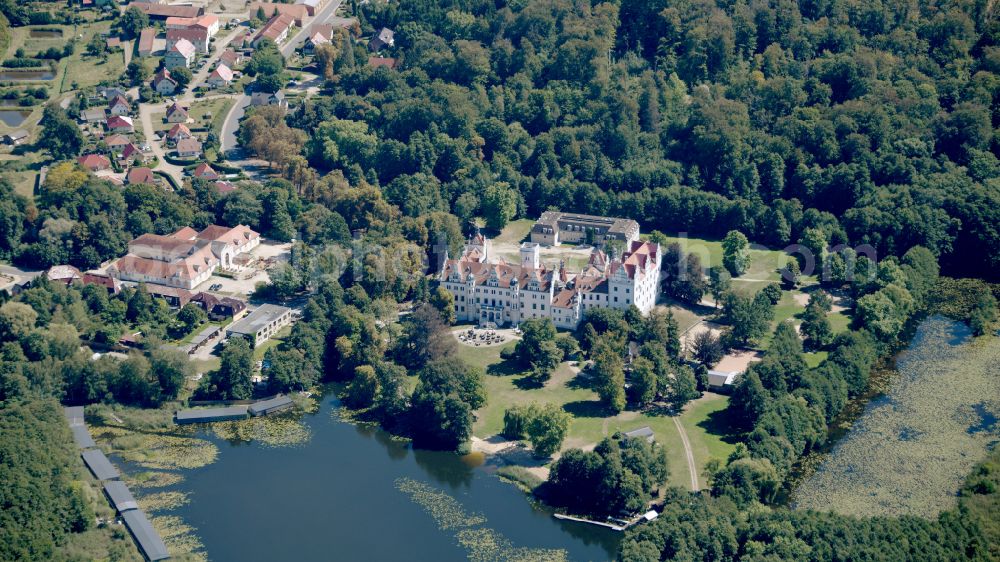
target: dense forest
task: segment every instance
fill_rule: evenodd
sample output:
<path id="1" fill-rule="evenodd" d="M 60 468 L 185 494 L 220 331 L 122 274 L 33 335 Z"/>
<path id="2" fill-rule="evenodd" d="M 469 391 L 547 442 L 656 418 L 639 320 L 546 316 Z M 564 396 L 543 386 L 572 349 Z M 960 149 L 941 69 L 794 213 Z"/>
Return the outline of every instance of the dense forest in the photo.
<path id="1" fill-rule="evenodd" d="M 918 244 L 940 256 L 948 273 L 995 277 L 999 270 L 997 123 L 997 73 L 1000 67 L 996 21 L 985 2 L 735 1 L 627 0 L 595 4 L 557 0 L 524 2 L 458 1 L 365 4 L 361 9 L 364 28 L 394 28 L 401 71 L 371 70 L 345 41 L 320 62 L 331 80 L 330 96 L 310 103 L 290 121 L 294 127 L 315 132 L 303 147 L 310 163 L 321 170 L 340 170 L 352 182 L 383 186 L 385 197 L 412 217 L 431 210 L 451 210 L 461 218 L 531 216 L 550 208 L 637 218 L 646 228 L 718 237 L 738 228 L 756 242 L 779 246 L 797 242 L 807 228 L 822 228 L 831 244 L 872 244 L 881 255 L 900 254 Z"/>

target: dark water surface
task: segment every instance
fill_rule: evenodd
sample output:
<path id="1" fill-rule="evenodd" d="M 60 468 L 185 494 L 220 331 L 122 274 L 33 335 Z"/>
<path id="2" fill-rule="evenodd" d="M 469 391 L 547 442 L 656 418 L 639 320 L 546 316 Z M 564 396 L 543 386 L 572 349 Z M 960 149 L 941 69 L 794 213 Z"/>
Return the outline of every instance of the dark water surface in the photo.
<path id="1" fill-rule="evenodd" d="M 0 120 L 6 125 L 10 127 L 16 127 L 22 124 L 27 118 L 31 114 L 31 110 L 0 108 Z"/>
<path id="2" fill-rule="evenodd" d="M 467 559 L 468 551 L 458 543 L 454 530 L 442 530 L 424 508 L 394 486 L 398 478 L 409 478 L 429 485 L 455 498 L 466 512 L 482 515 L 487 520 L 476 528 L 488 528 L 517 548 L 564 549 L 572 560 L 607 560 L 613 558 L 621 534 L 599 528 L 554 520 L 549 512 L 534 506 L 520 490 L 496 477 L 490 469 L 455 454 L 417 450 L 389 438 L 385 432 L 340 421 L 330 414 L 338 406 L 330 394 L 323 397 L 319 411 L 302 418 L 312 434 L 308 443 L 292 447 L 268 447 L 253 443 L 231 444 L 204 430 L 202 437 L 214 441 L 221 449 L 216 462 L 203 468 L 184 471 L 185 481 L 172 488 L 190 493 L 190 503 L 170 512 L 196 528 L 211 561 L 252 560 L 441 561 Z"/>

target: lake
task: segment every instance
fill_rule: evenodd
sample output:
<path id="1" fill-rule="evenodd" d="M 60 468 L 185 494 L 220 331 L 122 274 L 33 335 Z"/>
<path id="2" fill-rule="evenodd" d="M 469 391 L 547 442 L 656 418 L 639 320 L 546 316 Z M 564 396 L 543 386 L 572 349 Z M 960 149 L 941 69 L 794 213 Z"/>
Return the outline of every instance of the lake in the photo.
<path id="1" fill-rule="evenodd" d="M 12 109 L 0 108 L 0 120 L 6 125 L 10 127 L 16 127 L 22 124 L 27 118 L 31 114 L 31 110 Z"/>
<path id="2" fill-rule="evenodd" d="M 563 550 L 569 560 L 608 560 L 614 558 L 620 534 L 605 529 L 555 520 L 548 511 L 534 505 L 522 491 L 501 480 L 473 456 L 464 458 L 452 453 L 417 450 L 378 429 L 345 422 L 336 417 L 337 400 L 328 393 L 317 412 L 302 416 L 311 436 L 304 445 L 272 448 L 255 442 L 229 443 L 208 430 L 199 430 L 199 437 L 215 442 L 220 452 L 214 464 L 184 472 L 184 481 L 170 489 L 188 493 L 191 502 L 168 512 L 194 527 L 211 560 L 468 560 L 502 560 L 516 556 L 541 559 L 553 550 Z"/>
<path id="3" fill-rule="evenodd" d="M 956 495 L 970 470 L 1000 441 L 1000 430 L 996 423 L 1000 410 L 1000 340 L 993 338 L 973 340 L 968 325 L 933 315 L 921 322 L 908 347 L 897 356 L 887 392 L 871 400 L 846 434 L 822 460 L 817 470 L 802 481 L 792 498 L 793 506 L 860 516 L 883 515 L 887 516 L 914 515 L 931 519 L 956 504 Z"/>

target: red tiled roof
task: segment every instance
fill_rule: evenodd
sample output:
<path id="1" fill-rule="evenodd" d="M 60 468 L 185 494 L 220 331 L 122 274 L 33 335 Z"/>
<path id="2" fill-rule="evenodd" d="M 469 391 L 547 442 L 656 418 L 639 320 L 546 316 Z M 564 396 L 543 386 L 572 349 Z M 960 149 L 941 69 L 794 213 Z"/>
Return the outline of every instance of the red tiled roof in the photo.
<path id="1" fill-rule="evenodd" d="M 84 167 L 91 170 L 98 170 L 110 167 L 110 161 L 105 156 L 97 154 L 90 154 L 79 157 L 78 160 L 79 164 Z"/>
<path id="2" fill-rule="evenodd" d="M 130 169 L 127 175 L 127 182 L 130 184 L 153 184 L 155 180 L 152 170 L 147 167 L 136 167 L 131 169 Z"/>

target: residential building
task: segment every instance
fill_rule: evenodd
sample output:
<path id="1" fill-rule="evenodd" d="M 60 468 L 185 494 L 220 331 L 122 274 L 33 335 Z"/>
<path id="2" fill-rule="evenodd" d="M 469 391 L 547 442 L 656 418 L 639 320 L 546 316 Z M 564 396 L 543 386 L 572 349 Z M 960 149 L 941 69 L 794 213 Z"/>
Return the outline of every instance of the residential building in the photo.
<path id="1" fill-rule="evenodd" d="M 605 240 L 618 240 L 627 244 L 639 239 L 639 225 L 635 220 L 577 214 L 554 211 L 545 211 L 531 229 L 531 241 L 542 245 L 557 246 L 562 242 L 599 244 Z"/>
<path id="2" fill-rule="evenodd" d="M 206 30 L 210 39 L 216 35 L 220 28 L 220 22 L 218 16 L 211 14 L 206 14 L 197 18 L 191 25 L 192 27 Z"/>
<path id="3" fill-rule="evenodd" d="M 209 181 L 218 180 L 220 176 L 208 163 L 200 163 L 194 170 L 192 174 L 195 178 Z"/>
<path id="4" fill-rule="evenodd" d="M 575 329 L 588 309 L 596 307 L 627 309 L 634 304 L 644 315 L 653 309 L 658 291 L 662 254 L 658 244 L 633 240 L 622 255 L 611 259 L 600 250 L 595 248 L 586 267 L 576 274 L 570 274 L 561 263 L 558 268 L 550 268 L 540 263 L 540 248 L 537 243 L 525 242 L 520 248 L 520 264 L 511 264 L 502 259 L 492 260 L 490 241 L 478 233 L 468 241 L 460 259 L 447 259 L 440 276 L 441 286 L 453 294 L 458 321 L 498 325 L 516 325 L 527 319 L 550 317 L 558 328 Z"/>
<path id="5" fill-rule="evenodd" d="M 234 265 L 237 257 L 248 253 L 261 243 L 260 235 L 245 225 L 238 225 L 234 227 L 230 227 L 215 225 L 210 225 L 200 232 L 194 233 L 192 229 L 183 229 L 174 234 L 175 237 L 209 242 L 214 252 L 219 259 L 223 269 L 231 269 Z"/>
<path id="6" fill-rule="evenodd" d="M 78 157 L 78 162 L 81 166 L 93 172 L 101 171 L 109 169 L 111 165 L 110 160 L 105 156 L 98 154 L 89 154 Z"/>
<path id="7" fill-rule="evenodd" d="M 145 28 L 140 32 L 137 50 L 138 56 L 143 57 L 151 56 L 154 51 L 156 32 L 155 28 Z"/>
<path id="8" fill-rule="evenodd" d="M 125 96 L 117 95 L 109 100 L 108 107 L 109 105 L 108 112 L 110 115 L 125 116 L 131 114 L 131 106 L 129 101 Z"/>
<path id="9" fill-rule="evenodd" d="M 225 195 L 229 193 L 238 189 L 238 187 L 230 182 L 229 181 L 215 181 L 214 185 L 219 195 Z"/>
<path id="10" fill-rule="evenodd" d="M 197 21 L 197 17 L 168 17 L 165 21 L 165 30 L 186 29 Z"/>
<path id="11" fill-rule="evenodd" d="M 243 337 L 249 341 L 252 347 L 259 346 L 273 336 L 285 326 L 292 322 L 292 312 L 290 308 L 271 304 L 263 304 L 238 321 L 226 327 L 226 338 L 237 337 Z"/>
<path id="12" fill-rule="evenodd" d="M 192 139 L 193 135 L 188 127 L 183 123 L 176 123 L 166 134 L 166 139 L 172 143 L 176 143 L 185 139 Z"/>
<path id="13" fill-rule="evenodd" d="M 189 114 L 186 108 L 183 107 L 177 103 L 174 103 L 166 109 L 166 122 L 171 123 L 185 123 L 189 118 Z"/>
<path id="14" fill-rule="evenodd" d="M 225 87 L 232 83 L 234 76 L 232 70 L 224 64 L 220 63 L 216 67 L 208 77 L 205 82 L 214 88 Z"/>
<path id="15" fill-rule="evenodd" d="M 253 2 L 250 6 L 249 13 L 253 18 L 261 7 L 266 18 L 272 18 L 277 15 L 282 15 L 290 17 L 294 25 L 301 27 L 305 19 L 309 15 L 308 10 L 304 5 L 264 2 Z"/>
<path id="16" fill-rule="evenodd" d="M 147 14 L 151 20 L 159 20 L 164 21 L 171 17 L 190 18 L 195 18 L 204 14 L 204 8 L 195 6 L 175 5 L 158 4 L 143 2 L 131 2 L 128 7 L 135 7 Z"/>
<path id="17" fill-rule="evenodd" d="M 23 129 L 19 129 L 3 135 L 3 141 L 5 144 L 15 146 L 20 145 L 28 141 L 29 135 L 28 131 Z"/>
<path id="18" fill-rule="evenodd" d="M 81 282 L 85 285 L 96 285 L 104 287 L 108 290 L 109 294 L 118 294 L 121 290 L 121 284 L 119 280 L 104 274 L 86 272 L 83 275 Z"/>
<path id="19" fill-rule="evenodd" d="M 105 145 L 114 153 L 118 154 L 127 145 L 131 143 L 131 140 L 126 136 L 119 134 L 113 134 L 105 137 L 104 141 Z"/>
<path id="20" fill-rule="evenodd" d="M 377 52 L 386 48 L 390 48 L 394 46 L 394 31 L 384 27 L 369 40 L 368 47 L 371 52 Z"/>
<path id="21" fill-rule="evenodd" d="M 108 118 L 106 123 L 108 131 L 122 133 L 130 133 L 134 132 L 134 124 L 131 117 L 118 115 L 115 115 Z"/>
<path id="22" fill-rule="evenodd" d="M 314 33 L 308 37 L 304 43 L 303 50 L 306 54 L 311 54 L 315 52 L 315 49 L 321 45 L 329 45 L 331 42 L 329 38 L 319 33 Z"/>
<path id="23" fill-rule="evenodd" d="M 224 51 L 219 57 L 219 62 L 227 66 L 232 69 L 243 63 L 244 59 L 243 55 L 230 48 Z"/>
<path id="24" fill-rule="evenodd" d="M 120 156 L 120 160 L 124 162 L 133 162 L 137 161 L 144 162 L 146 159 L 146 154 L 133 143 L 129 143 L 123 147 Z"/>
<path id="25" fill-rule="evenodd" d="M 150 284 L 145 286 L 147 291 L 151 297 L 163 299 L 171 308 L 178 309 L 182 308 L 192 300 L 195 294 L 186 289 L 155 284 Z"/>
<path id="26" fill-rule="evenodd" d="M 235 319 L 241 316 L 246 309 L 246 303 L 241 300 L 229 297 L 219 297 L 207 292 L 200 292 L 191 299 L 191 302 L 201 307 L 206 313 L 211 321 L 222 321 Z"/>
<path id="27" fill-rule="evenodd" d="M 266 39 L 270 40 L 276 44 L 280 44 L 286 39 L 291 28 L 295 21 L 291 16 L 281 14 L 273 16 L 258 32 L 253 39 L 252 46 L 257 47 L 261 42 Z"/>
<path id="28" fill-rule="evenodd" d="M 375 56 L 370 56 L 368 59 L 368 66 L 375 68 L 385 67 L 391 70 L 396 68 L 397 62 L 396 58 L 383 57 Z"/>
<path id="29" fill-rule="evenodd" d="M 151 169 L 147 167 L 135 167 L 130 169 L 125 180 L 127 184 L 144 184 L 155 185 L 155 177 Z"/>
<path id="30" fill-rule="evenodd" d="M 194 46 L 197 53 L 205 54 L 209 54 L 209 35 L 206 29 L 195 27 L 187 27 L 179 29 L 168 29 L 166 32 L 166 49 L 168 53 L 180 42 L 186 40 Z"/>
<path id="31" fill-rule="evenodd" d="M 78 268 L 71 265 L 57 265 L 51 267 L 46 273 L 46 277 L 50 282 L 59 283 L 69 286 L 74 282 L 82 279 L 82 275 Z"/>
<path id="32" fill-rule="evenodd" d="M 177 140 L 176 147 L 177 156 L 181 158 L 197 158 L 202 156 L 202 143 L 196 139 L 190 138 L 186 138 L 178 141 Z"/>
<path id="33" fill-rule="evenodd" d="M 197 48 L 187 39 L 183 37 L 174 42 L 172 46 L 168 49 L 164 58 L 164 68 L 168 70 L 179 67 L 189 67 L 195 56 Z"/>
<path id="34" fill-rule="evenodd" d="M 172 95 L 176 92 L 178 85 L 176 81 L 170 76 L 170 72 L 165 67 L 156 73 L 152 82 L 153 89 L 162 95 Z"/>
<path id="35" fill-rule="evenodd" d="M 276 105 L 287 110 L 288 104 L 283 92 L 280 91 L 275 93 L 263 92 L 253 92 L 251 95 L 251 106 Z"/>

